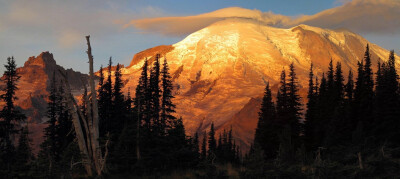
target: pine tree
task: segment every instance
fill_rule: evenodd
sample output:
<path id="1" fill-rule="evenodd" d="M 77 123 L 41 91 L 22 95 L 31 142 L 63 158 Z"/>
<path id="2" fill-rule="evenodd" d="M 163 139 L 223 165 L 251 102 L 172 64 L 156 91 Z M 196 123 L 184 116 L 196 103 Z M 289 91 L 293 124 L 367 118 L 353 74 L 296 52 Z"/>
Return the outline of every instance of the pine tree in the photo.
<path id="1" fill-rule="evenodd" d="M 366 135 L 370 135 L 371 129 L 373 125 L 373 107 L 374 93 L 373 91 L 374 87 L 373 76 L 371 66 L 371 62 L 369 50 L 369 46 L 367 44 L 366 50 L 363 61 L 359 63 L 358 72 L 358 76 L 356 84 L 355 94 L 355 99 L 354 103 L 355 107 L 354 113 L 353 115 L 357 120 L 354 125 L 361 125 L 364 129 L 361 128 L 359 131 L 364 131 L 370 133 Z"/>
<path id="2" fill-rule="evenodd" d="M 291 125 L 292 136 L 294 140 L 298 139 L 299 136 L 302 132 L 300 121 L 301 117 L 301 112 L 302 108 L 301 107 L 302 105 L 300 101 L 301 99 L 298 93 L 299 92 L 299 88 L 297 78 L 294 67 L 293 62 L 290 66 L 289 80 L 288 87 L 288 106 L 290 118 L 289 121 L 290 127 Z M 295 141 L 298 142 L 300 141 Z"/>
<path id="3" fill-rule="evenodd" d="M 54 71 L 52 81 L 50 87 L 50 92 L 48 106 L 47 113 L 47 117 L 50 119 L 47 121 L 48 125 L 44 130 L 45 134 L 44 133 L 45 139 L 46 151 L 49 152 L 50 156 L 49 160 L 55 160 L 55 157 L 58 156 L 57 138 L 56 129 L 56 125 L 58 116 L 59 106 L 59 99 L 57 87 L 56 86 L 55 73 Z"/>
<path id="4" fill-rule="evenodd" d="M 395 62 L 394 51 L 391 51 L 389 55 L 388 61 L 381 64 L 378 64 L 378 68 L 376 80 L 376 86 L 375 95 L 376 97 L 374 101 L 375 107 L 374 105 L 375 119 L 373 124 L 374 128 L 374 136 L 378 139 L 377 143 L 381 144 L 385 141 L 393 142 L 397 143 L 396 138 L 399 134 L 397 129 L 400 125 L 399 121 L 400 115 L 399 109 L 400 105 L 399 96 L 398 89 L 399 91 L 399 86 L 398 77 L 395 66 Z"/>
<path id="5" fill-rule="evenodd" d="M 57 108 L 58 106 L 57 114 L 58 118 L 57 121 L 56 130 L 56 134 L 57 154 L 58 154 L 57 159 L 58 161 L 60 156 L 67 147 L 72 143 L 75 138 L 74 132 L 70 132 L 73 131 L 73 128 L 71 116 L 68 110 L 67 102 L 65 98 L 65 95 L 64 86 L 60 84 L 57 93 Z M 62 84 L 64 83 L 59 83 Z"/>
<path id="6" fill-rule="evenodd" d="M 112 93 L 112 98 L 113 96 L 112 103 L 112 112 L 113 114 L 112 121 L 110 121 L 110 127 L 113 129 L 110 129 L 111 133 L 116 134 L 120 133 L 122 130 L 127 121 L 126 120 L 127 114 L 126 107 L 125 98 L 122 92 L 123 85 L 122 81 L 121 66 L 118 62 L 116 69 L 114 73 L 114 85 Z"/>
<path id="7" fill-rule="evenodd" d="M 100 138 L 104 138 L 106 134 L 110 131 L 111 127 L 111 124 L 113 116 L 112 117 L 113 111 L 113 91 L 112 86 L 113 88 L 112 81 L 112 59 L 110 56 L 108 67 L 108 75 L 106 80 L 103 86 L 103 93 L 99 94 L 100 101 L 102 102 L 104 109 L 103 108 L 101 114 L 98 115 L 102 116 L 104 113 L 104 116 L 99 119 L 99 128 Z"/>
<path id="8" fill-rule="evenodd" d="M 160 121 L 160 99 L 161 95 L 160 84 L 160 64 L 159 60 L 160 56 L 161 55 L 157 54 L 153 66 L 150 73 L 149 88 L 151 96 L 150 99 L 150 105 L 151 107 L 149 111 L 149 114 L 151 114 L 151 121 L 153 125 L 152 127 L 155 135 L 160 136 L 164 135 L 165 133 L 162 128 L 162 124 Z"/>
<path id="9" fill-rule="evenodd" d="M 176 118 L 173 114 L 175 113 L 175 106 L 172 102 L 173 97 L 172 92 L 173 88 L 170 74 L 169 73 L 169 69 L 168 65 L 167 60 L 168 59 L 164 58 L 163 68 L 161 72 L 162 90 L 162 94 L 161 115 L 161 123 L 165 126 L 161 126 L 164 131 L 168 126 L 171 126 L 172 122 L 177 119 Z"/>
<path id="10" fill-rule="evenodd" d="M 196 132 L 192 142 L 193 143 L 192 147 L 193 145 L 193 151 L 195 155 L 195 159 L 197 162 L 200 158 L 199 159 L 200 155 L 199 141 L 199 137 L 197 132 Z"/>
<path id="11" fill-rule="evenodd" d="M 207 159 L 207 132 L 205 131 L 203 135 L 202 145 L 201 148 L 201 152 L 200 159 L 204 161 Z"/>
<path id="12" fill-rule="evenodd" d="M 286 73 L 284 69 L 281 73 L 280 82 L 280 86 L 279 90 L 277 94 L 277 103 L 276 107 L 277 117 L 280 124 L 281 125 L 285 125 L 283 124 L 287 123 L 288 113 L 288 89 L 286 79 Z"/>
<path id="13" fill-rule="evenodd" d="M 351 102 L 353 100 L 354 94 L 354 86 L 353 75 L 351 70 L 349 70 L 348 78 L 347 82 L 345 86 L 345 99 L 348 101 L 346 102 Z"/>
<path id="14" fill-rule="evenodd" d="M 6 171 L 10 169 L 9 167 L 13 164 L 14 160 L 15 149 L 11 139 L 13 135 L 18 133 L 16 124 L 18 124 L 26 119 L 25 115 L 16 109 L 13 102 L 17 99 L 16 94 L 17 89 L 18 91 L 17 83 L 20 78 L 17 72 L 15 61 L 13 57 L 7 59 L 7 62 L 4 66 L 6 70 L 3 75 L 3 80 L 6 87 L 2 89 L 3 93 L 0 97 L 0 100 L 6 102 L 3 108 L 0 112 L 0 170 L 4 170 Z M 7 176 L 8 174 L 2 176 Z"/>
<path id="15" fill-rule="evenodd" d="M 109 108 L 110 103 L 106 103 L 110 101 L 106 99 L 108 98 L 108 96 L 106 92 L 106 87 L 109 85 L 105 85 L 104 81 L 104 77 L 103 66 L 101 66 L 99 72 L 99 77 L 100 77 L 98 85 L 98 89 L 97 91 L 98 95 L 99 121 L 99 130 L 101 135 L 103 136 L 105 132 L 106 128 L 106 121 L 108 117 L 109 114 L 107 113 L 110 111 L 106 110 Z M 82 104 L 85 105 L 87 104 Z"/>
<path id="16" fill-rule="evenodd" d="M 259 114 L 259 118 L 255 134 L 254 144 L 259 146 L 264 151 L 264 155 L 266 159 L 272 159 L 276 157 L 276 152 L 278 151 L 279 143 L 278 138 L 279 132 L 277 131 L 276 116 L 275 106 L 272 100 L 271 90 L 268 83 L 267 83 Z"/>
<path id="17" fill-rule="evenodd" d="M 210 132 L 208 134 L 208 151 L 207 156 L 210 158 L 214 158 L 216 154 L 217 146 L 215 135 L 214 123 L 213 122 L 211 123 Z"/>
<path id="18" fill-rule="evenodd" d="M 145 59 L 144 64 L 142 68 L 141 76 L 140 76 L 138 84 L 136 88 L 135 98 L 134 103 L 135 107 L 135 111 L 137 112 L 140 123 L 140 124 L 144 123 L 145 124 L 145 128 L 148 129 L 150 128 L 150 120 L 148 110 L 149 112 L 149 100 L 150 100 L 148 96 L 149 87 L 148 72 L 148 66 L 147 59 Z"/>
<path id="19" fill-rule="evenodd" d="M 305 134 L 307 146 L 308 149 L 313 149 L 315 146 L 313 142 L 314 134 L 317 120 L 317 105 L 316 107 L 317 99 L 317 91 L 316 86 L 317 86 L 314 82 L 313 64 L 311 62 L 309 76 L 309 81 L 307 98 L 308 100 L 307 105 L 307 109 L 305 117 Z"/>
<path id="20" fill-rule="evenodd" d="M 335 99 L 336 106 L 341 105 L 341 103 L 344 97 L 344 79 L 342 70 L 340 61 L 339 63 L 338 61 L 337 63 L 334 77 Z"/>

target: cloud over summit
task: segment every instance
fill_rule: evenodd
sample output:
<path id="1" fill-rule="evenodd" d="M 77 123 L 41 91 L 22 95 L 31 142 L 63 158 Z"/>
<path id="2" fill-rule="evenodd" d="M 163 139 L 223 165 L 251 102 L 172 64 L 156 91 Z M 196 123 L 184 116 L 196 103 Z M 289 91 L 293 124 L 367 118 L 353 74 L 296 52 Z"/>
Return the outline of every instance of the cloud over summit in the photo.
<path id="1" fill-rule="evenodd" d="M 168 17 L 152 18 L 133 20 L 123 27 L 133 26 L 139 29 L 155 33 L 178 36 L 186 35 L 196 31 L 218 21 L 230 18 L 237 18 L 250 19 L 271 26 L 287 28 L 302 24 L 331 29 L 344 28 L 359 33 L 394 33 L 400 31 L 400 1 L 396 0 L 354 0 L 337 7 L 322 11 L 313 15 L 301 15 L 296 17 L 292 17 L 276 14 L 272 12 L 262 12 L 258 10 L 253 10 L 236 7 L 225 8 L 213 12 L 190 16 L 176 17 Z"/>

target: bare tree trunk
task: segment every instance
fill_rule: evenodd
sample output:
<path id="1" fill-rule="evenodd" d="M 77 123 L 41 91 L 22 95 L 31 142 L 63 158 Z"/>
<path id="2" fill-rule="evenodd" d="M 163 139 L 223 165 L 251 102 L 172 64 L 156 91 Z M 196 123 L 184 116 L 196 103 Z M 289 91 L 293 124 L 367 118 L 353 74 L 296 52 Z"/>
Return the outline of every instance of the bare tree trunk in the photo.
<path id="1" fill-rule="evenodd" d="M 84 100 L 83 98 L 83 103 L 87 105 L 87 110 L 86 108 L 87 115 L 86 113 L 87 118 L 81 118 L 83 122 L 85 128 L 87 147 L 88 151 L 88 155 L 91 156 L 93 155 L 93 152 L 91 148 L 91 144 L 92 142 L 90 137 L 91 133 L 88 123 L 90 123 L 91 113 L 91 105 L 88 98 L 89 98 L 86 94 Z M 86 86 L 84 86 L 85 90 L 86 93 L 87 91 Z M 84 83 L 83 83 L 84 85 L 86 84 Z M 83 112 L 85 112 L 84 110 Z M 84 114 L 83 116 L 85 116 Z"/>
<path id="2" fill-rule="evenodd" d="M 91 136 L 93 155 L 94 162 L 97 174 L 100 176 L 102 172 L 102 169 L 104 169 L 105 162 L 103 162 L 101 150 L 99 143 L 99 127 L 98 129 L 99 124 L 98 107 L 96 93 L 94 79 L 93 58 L 91 51 L 90 38 L 90 36 L 86 36 L 86 37 L 88 48 L 87 52 L 89 60 L 89 83 L 91 92 L 92 110 L 91 109 L 92 115 L 92 121 L 88 122 L 91 126 Z"/>
<path id="3" fill-rule="evenodd" d="M 78 141 L 78 145 L 80 150 L 83 155 L 82 162 L 89 177 L 93 175 L 92 170 L 92 165 L 91 158 L 89 155 L 86 141 L 83 132 L 81 124 L 79 118 L 80 115 L 83 120 L 83 116 L 80 111 L 77 107 L 78 106 L 71 92 L 70 86 L 67 77 L 60 70 L 60 74 L 64 77 L 66 86 L 66 96 L 68 107 L 69 113 L 70 113 L 72 117 L 72 121 L 75 129 L 76 136 Z"/>
<path id="4" fill-rule="evenodd" d="M 90 72 L 89 77 L 90 94 L 91 98 L 87 97 L 83 100 L 87 105 L 88 112 L 87 117 L 84 116 L 73 96 L 71 92 L 70 86 L 68 81 L 67 76 L 60 71 L 61 75 L 64 77 L 66 86 L 66 97 L 68 104 L 68 108 L 69 112 L 72 116 L 72 119 L 76 134 L 80 151 L 82 152 L 83 156 L 82 162 L 89 177 L 94 175 L 92 169 L 95 169 L 97 176 L 101 176 L 103 171 L 105 170 L 105 158 L 103 161 L 101 149 L 99 143 L 99 131 L 98 127 L 99 123 L 98 111 L 98 107 L 96 94 L 94 81 L 93 62 L 93 57 L 91 53 L 91 48 L 89 40 L 90 36 L 86 36 L 87 43 L 88 49 L 87 53 L 89 58 L 89 68 Z M 84 126 L 82 129 L 80 118 Z M 83 128 L 86 134 L 86 138 L 85 139 Z M 106 158 L 108 152 L 107 150 L 105 157 Z M 90 98 L 91 102 L 88 102 Z"/>

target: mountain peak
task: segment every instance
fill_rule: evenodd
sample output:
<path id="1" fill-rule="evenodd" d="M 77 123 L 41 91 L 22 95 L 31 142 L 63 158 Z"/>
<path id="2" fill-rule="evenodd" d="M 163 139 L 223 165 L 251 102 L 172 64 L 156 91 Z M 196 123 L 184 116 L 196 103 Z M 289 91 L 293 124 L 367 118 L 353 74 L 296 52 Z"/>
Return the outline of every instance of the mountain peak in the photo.
<path id="1" fill-rule="evenodd" d="M 56 66 L 56 62 L 54 59 L 53 54 L 48 51 L 47 51 L 40 53 L 36 58 L 35 56 L 29 57 L 29 59 L 24 63 L 24 67 L 33 66 L 38 66 L 44 68 L 51 66 L 52 67 Z"/>
<path id="2" fill-rule="evenodd" d="M 191 34 L 178 43 L 172 45 L 173 48 L 160 46 L 143 51 L 135 55 L 131 64 L 124 72 L 123 77 L 126 81 L 125 90 L 137 86 L 137 79 L 131 77 L 139 77 L 144 58 L 151 59 L 157 52 L 167 58 L 174 81 L 175 102 L 177 107 L 177 115 L 183 117 L 185 126 L 190 134 L 196 131 L 201 125 L 203 130 L 210 126 L 203 126 L 212 122 L 221 130 L 228 125 L 238 123 L 232 127 L 243 125 L 242 116 L 248 116 L 246 120 L 248 124 L 253 124 L 243 129 L 233 129 L 242 132 L 241 140 L 246 146 L 252 139 L 259 108 L 249 107 L 258 105 L 255 99 L 261 97 L 267 81 L 271 84 L 272 92 L 276 94 L 281 71 L 293 63 L 296 69 L 300 88 L 300 94 L 305 100 L 307 92 L 305 88 L 308 84 L 308 71 L 311 63 L 314 63 L 314 73 L 319 76 L 328 69 L 328 65 L 331 59 L 335 62 L 341 62 L 345 76 L 349 70 L 356 71 L 358 61 L 362 60 L 368 41 L 357 34 L 344 30 L 333 30 L 305 25 L 299 25 L 292 28 L 276 28 L 255 20 L 239 18 L 230 18 L 212 24 Z M 378 59 L 387 59 L 389 51 L 370 43 L 372 63 L 376 64 Z"/>

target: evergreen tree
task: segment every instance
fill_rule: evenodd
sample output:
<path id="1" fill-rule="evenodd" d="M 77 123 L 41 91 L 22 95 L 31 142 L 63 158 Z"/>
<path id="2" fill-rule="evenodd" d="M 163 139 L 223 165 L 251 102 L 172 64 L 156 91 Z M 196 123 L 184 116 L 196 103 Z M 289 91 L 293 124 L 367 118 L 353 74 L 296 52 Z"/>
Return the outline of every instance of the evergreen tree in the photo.
<path id="1" fill-rule="evenodd" d="M 217 144 L 216 142 L 215 133 L 214 124 L 213 122 L 211 123 L 210 132 L 208 134 L 208 152 L 207 156 L 212 159 L 216 157 Z"/>
<path id="2" fill-rule="evenodd" d="M 346 102 L 351 102 L 353 100 L 354 94 L 354 86 L 353 75 L 351 70 L 349 70 L 348 78 L 347 82 L 345 86 L 345 99 L 348 101 Z"/>
<path id="3" fill-rule="evenodd" d="M 65 98 L 65 94 L 64 87 L 61 82 L 58 89 L 57 106 L 58 107 L 57 114 L 58 118 L 57 121 L 56 130 L 56 134 L 57 154 L 57 159 L 58 161 L 64 150 L 72 143 L 75 138 L 75 134 L 73 128 L 71 115 L 68 110 L 67 100 Z"/>
<path id="4" fill-rule="evenodd" d="M 294 140 L 298 139 L 299 135 L 302 133 L 300 120 L 301 118 L 301 112 L 302 108 L 301 107 L 302 105 L 300 101 L 301 99 L 298 93 L 299 92 L 299 88 L 297 78 L 294 67 L 293 62 L 290 66 L 289 80 L 288 87 L 288 107 L 289 117 L 290 115 L 289 121 L 288 121 L 291 127 L 292 135 L 292 139 Z M 299 143 L 295 144 L 299 146 Z M 298 142 L 300 141 L 296 141 L 294 142 Z"/>
<path id="5" fill-rule="evenodd" d="M 193 149 L 194 154 L 195 152 L 195 158 L 197 162 L 200 158 L 200 152 L 199 141 L 199 137 L 197 132 L 196 132 L 192 142 L 193 144 L 192 143 Z"/>
<path id="6" fill-rule="evenodd" d="M 389 55 L 388 61 L 381 64 L 378 64 L 378 68 L 376 80 L 376 86 L 375 95 L 376 97 L 374 101 L 376 105 L 374 106 L 375 118 L 373 123 L 374 129 L 374 137 L 377 137 L 378 143 L 382 145 L 385 142 L 394 142 L 399 144 L 395 137 L 399 135 L 399 133 L 397 129 L 400 125 L 399 121 L 400 115 L 399 109 L 400 105 L 399 96 L 399 85 L 397 72 L 395 66 L 395 62 L 394 51 L 391 51 Z"/>
<path id="7" fill-rule="evenodd" d="M 264 152 L 264 156 L 267 160 L 275 158 L 279 147 L 279 141 L 278 139 L 279 131 L 277 131 L 276 116 L 275 106 L 272 100 L 271 90 L 268 82 L 267 83 L 264 94 L 259 114 L 259 118 L 255 134 L 254 144 L 259 146 Z M 231 136 L 231 131 L 230 134 Z"/>
<path id="8" fill-rule="evenodd" d="M 50 92 L 48 105 L 47 112 L 47 116 L 49 119 L 47 122 L 48 126 L 44 129 L 44 134 L 45 140 L 44 144 L 47 149 L 46 150 L 49 155 L 49 160 L 55 161 L 58 156 L 57 136 L 56 131 L 56 125 L 58 117 L 59 112 L 59 99 L 60 97 L 57 90 L 55 77 L 55 73 L 54 71 L 52 81 L 50 87 Z"/>
<path id="9" fill-rule="evenodd" d="M 316 126 L 315 126 L 318 119 L 317 118 L 317 105 L 316 107 L 317 100 L 317 96 L 318 96 L 316 87 L 314 86 L 317 86 L 314 82 L 313 64 L 311 62 L 309 76 L 309 81 L 307 98 L 308 100 L 307 105 L 307 109 L 305 117 L 305 133 L 307 148 L 312 150 L 313 146 L 315 146 L 313 142 L 314 134 Z"/>
<path id="10" fill-rule="evenodd" d="M 97 97 L 98 95 L 99 121 L 99 131 L 102 136 L 103 136 L 106 129 L 106 121 L 108 117 L 109 114 L 107 113 L 110 111 L 106 110 L 109 108 L 110 103 L 106 103 L 109 102 L 108 97 L 106 90 L 106 88 L 108 85 L 109 84 L 105 85 L 104 80 L 105 80 L 104 77 L 103 66 L 101 66 L 99 72 L 99 80 L 97 92 L 98 93 Z M 85 105 L 86 107 L 86 104 L 82 104 Z"/>
<path id="11" fill-rule="evenodd" d="M 207 159 L 207 132 L 205 131 L 203 135 L 202 145 L 201 148 L 201 152 L 200 159 L 204 161 L 205 160 Z"/>
<path id="12" fill-rule="evenodd" d="M 344 95 L 344 79 L 342 70 L 340 61 L 339 63 L 338 61 L 337 63 L 334 77 L 335 99 L 336 107 L 337 107 L 342 104 L 340 103 L 343 101 Z"/>
<path id="13" fill-rule="evenodd" d="M 111 129 L 110 130 L 112 134 L 119 134 L 122 130 L 127 121 L 126 120 L 127 114 L 126 107 L 125 98 L 122 92 L 123 85 L 122 81 L 121 66 L 120 64 L 117 64 L 116 69 L 114 73 L 114 85 L 112 93 L 112 98 L 113 96 L 112 103 L 112 113 L 113 113 L 112 117 L 112 121 L 110 121 L 110 125 Z"/>
<path id="14" fill-rule="evenodd" d="M 149 100 L 150 100 L 148 96 L 149 87 L 148 72 L 148 66 L 147 59 L 145 59 L 140 78 L 137 86 L 136 89 L 134 104 L 135 106 L 135 110 L 138 114 L 138 119 L 139 117 L 140 124 L 145 124 L 145 128 L 148 129 L 150 128 L 150 122 L 149 113 L 147 112 L 149 109 Z"/>
<path id="15" fill-rule="evenodd" d="M 371 66 L 371 62 L 369 50 L 369 46 L 367 44 L 366 50 L 363 61 L 360 62 L 358 68 L 358 76 L 356 84 L 354 106 L 355 110 L 353 116 L 356 120 L 353 125 L 355 126 L 358 125 L 359 130 L 357 131 L 362 131 L 370 133 L 371 132 L 371 128 L 373 124 L 373 104 L 374 94 L 373 90 L 374 86 L 373 77 Z M 366 134 L 369 135 L 371 134 Z"/>
<path id="16" fill-rule="evenodd" d="M 1 171 L 8 171 L 12 165 L 15 161 L 14 160 L 15 149 L 11 137 L 18 133 L 16 124 L 18 124 L 26 119 L 25 115 L 16 109 L 14 102 L 17 98 L 15 94 L 18 89 L 17 83 L 20 78 L 18 74 L 14 58 L 7 58 L 7 64 L 4 65 L 5 69 L 6 69 L 3 75 L 3 81 L 5 84 L 5 88 L 1 90 L 4 92 L 0 96 L 0 100 L 6 102 L 3 108 L 0 112 L 0 172 L 3 176 L 7 177 L 9 174 L 6 172 L 5 174 Z"/>
<path id="17" fill-rule="evenodd" d="M 150 73 L 149 88 L 151 96 L 150 99 L 150 105 L 151 107 L 149 111 L 149 114 L 151 114 L 151 121 L 153 125 L 153 133 L 158 136 L 162 136 L 166 133 L 165 132 L 162 128 L 162 124 L 160 120 L 160 99 L 161 95 L 160 84 L 160 64 L 159 60 L 160 56 L 161 55 L 157 54 Z"/>
<path id="18" fill-rule="evenodd" d="M 112 59 L 110 56 L 108 67 L 108 73 L 107 78 L 103 86 L 103 90 L 104 90 L 99 96 L 100 100 L 103 105 L 104 109 L 102 109 L 101 115 L 105 114 L 103 115 L 105 116 L 100 117 L 99 122 L 99 128 L 100 138 L 104 138 L 109 131 L 110 133 L 112 123 L 113 113 L 113 91 L 112 86 L 113 88 L 112 81 Z"/>
<path id="19" fill-rule="evenodd" d="M 164 131 L 167 127 L 167 126 L 171 126 L 171 123 L 177 118 L 173 115 L 175 112 L 175 106 L 172 102 L 173 96 L 172 97 L 172 92 L 173 88 L 170 74 L 169 73 L 169 69 L 168 65 L 167 60 L 168 59 L 164 58 L 163 68 L 161 72 L 162 90 L 162 94 L 161 115 L 161 123 L 165 125 L 161 127 Z"/>

